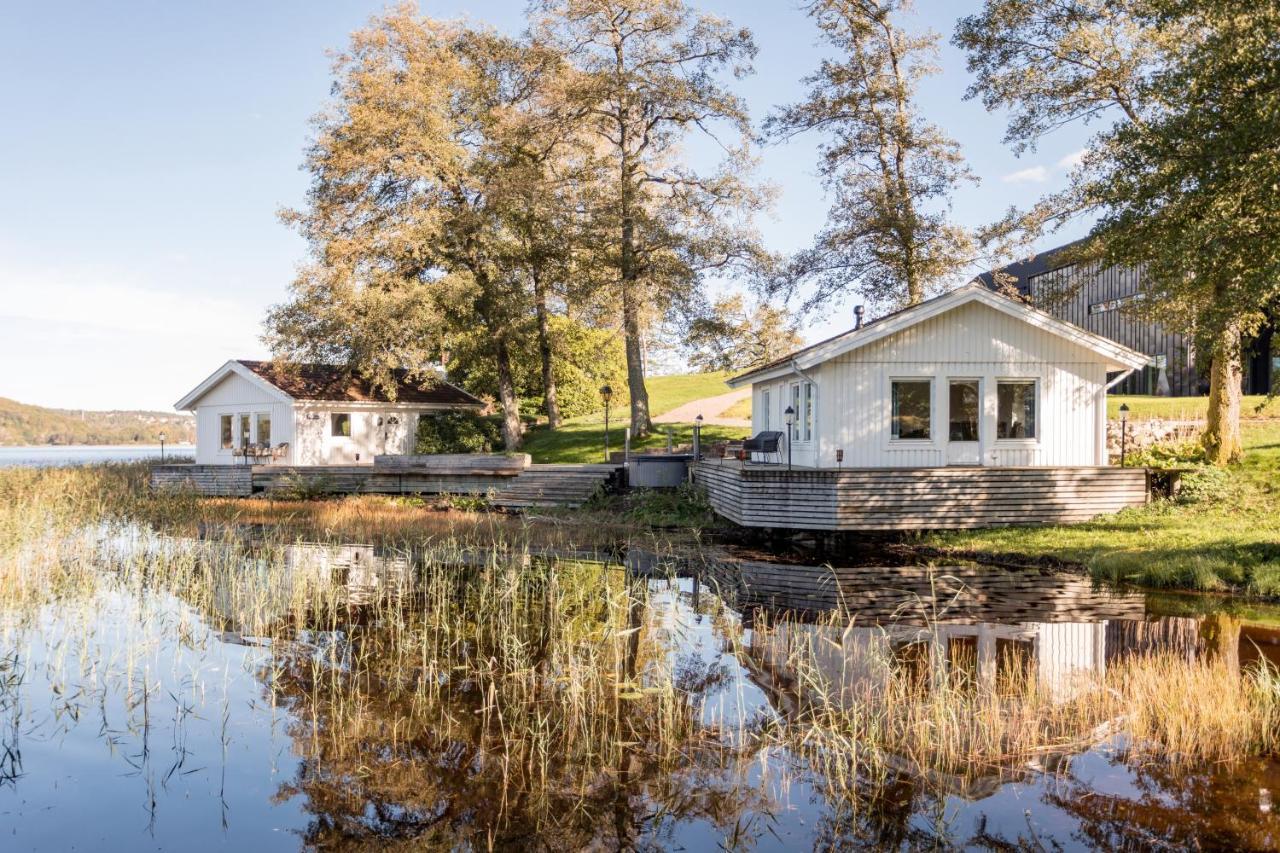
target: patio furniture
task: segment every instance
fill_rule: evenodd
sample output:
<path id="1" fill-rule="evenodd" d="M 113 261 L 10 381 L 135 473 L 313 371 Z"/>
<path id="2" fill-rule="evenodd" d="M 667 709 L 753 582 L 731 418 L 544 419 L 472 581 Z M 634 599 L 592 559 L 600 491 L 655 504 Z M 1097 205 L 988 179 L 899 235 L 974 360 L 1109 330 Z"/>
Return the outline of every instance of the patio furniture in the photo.
<path id="1" fill-rule="evenodd" d="M 781 463 L 781 445 L 784 434 L 780 431 L 762 431 L 752 438 L 745 440 L 742 448 L 749 460 L 752 453 L 777 456 L 777 461 Z"/>

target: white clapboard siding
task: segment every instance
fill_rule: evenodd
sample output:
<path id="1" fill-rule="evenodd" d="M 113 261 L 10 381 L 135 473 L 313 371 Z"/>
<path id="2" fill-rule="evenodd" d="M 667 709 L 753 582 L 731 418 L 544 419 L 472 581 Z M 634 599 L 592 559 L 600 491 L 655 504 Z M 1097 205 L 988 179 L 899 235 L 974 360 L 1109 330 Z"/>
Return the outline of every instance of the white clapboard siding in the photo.
<path id="1" fill-rule="evenodd" d="M 993 466 L 1057 466 L 1094 465 L 1099 460 L 1097 407 L 1104 404 L 1105 361 L 1098 353 L 980 302 L 970 302 L 805 370 L 803 378 L 797 374 L 753 385 L 753 429 L 783 429 L 783 412 L 791 399 L 790 384 L 808 379 L 815 383 L 815 437 L 812 443 L 796 443 L 791 452 L 796 466 L 836 467 L 836 450 L 842 450 L 844 467 L 929 467 L 947 465 L 948 379 L 978 379 L 981 384 L 982 465 Z M 893 442 L 890 435 L 891 383 L 894 378 L 917 378 L 933 380 L 931 440 L 916 442 Z M 996 440 L 998 379 L 1028 379 L 1038 381 L 1037 436 L 1034 440 Z M 763 412 L 766 389 L 771 411 Z"/>

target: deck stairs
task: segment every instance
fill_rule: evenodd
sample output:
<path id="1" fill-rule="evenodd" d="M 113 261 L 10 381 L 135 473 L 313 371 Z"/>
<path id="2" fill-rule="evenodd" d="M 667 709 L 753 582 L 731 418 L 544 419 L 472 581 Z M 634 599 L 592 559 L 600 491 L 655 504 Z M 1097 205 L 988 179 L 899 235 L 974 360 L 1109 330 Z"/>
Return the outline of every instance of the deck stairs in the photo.
<path id="1" fill-rule="evenodd" d="M 623 469 L 621 465 L 607 464 L 533 464 L 524 470 L 507 485 L 495 492 L 490 500 L 493 506 L 513 509 L 544 506 L 565 506 L 575 508 L 581 506 L 598 493 L 609 490 L 619 484 Z"/>

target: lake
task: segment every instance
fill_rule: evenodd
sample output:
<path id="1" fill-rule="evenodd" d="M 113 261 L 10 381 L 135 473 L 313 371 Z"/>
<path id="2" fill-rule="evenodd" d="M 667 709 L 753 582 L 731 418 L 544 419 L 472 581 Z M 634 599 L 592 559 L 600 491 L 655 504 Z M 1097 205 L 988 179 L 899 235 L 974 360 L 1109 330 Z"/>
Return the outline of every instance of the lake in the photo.
<path id="1" fill-rule="evenodd" d="M 485 527 L 491 543 L 454 531 L 414 548 L 302 541 L 282 527 L 201 525 L 195 534 L 124 525 L 95 527 L 49 543 L 47 564 L 22 566 L 26 579 L 0 603 L 0 806 L 7 849 L 368 849 L 389 844 L 432 849 L 711 849 L 1196 847 L 1266 849 L 1280 845 L 1280 818 L 1270 810 L 1270 791 L 1280 792 L 1280 763 L 1248 758 L 1234 764 L 1164 762 L 1143 753 L 1109 714 L 1100 726 L 1082 699 L 1107 673 L 1160 654 L 1179 666 L 1215 659 L 1231 679 L 1280 660 L 1280 608 L 1098 587 L 1079 577 L 956 566 L 854 567 L 838 578 L 842 612 L 821 616 L 830 601 L 797 585 L 793 574 L 820 569 L 740 561 L 729 551 L 668 549 L 661 543 L 604 553 L 577 550 L 556 524 L 533 546 L 528 523 Z M 869 713 L 890 715 L 905 695 L 925 703 L 947 687 L 996 723 L 1034 703 L 1046 726 L 1066 727 L 1041 749 L 1012 759 L 933 756 L 927 735 L 910 750 L 870 731 L 857 751 L 837 736 Z"/>
<path id="2" fill-rule="evenodd" d="M 0 467 L 19 466 L 56 466 L 77 465 L 110 462 L 126 462 L 161 458 L 161 449 L 159 445 L 71 445 L 65 446 L 41 445 L 32 446 L 0 447 Z M 165 445 L 165 458 L 194 456 L 195 445 Z"/>

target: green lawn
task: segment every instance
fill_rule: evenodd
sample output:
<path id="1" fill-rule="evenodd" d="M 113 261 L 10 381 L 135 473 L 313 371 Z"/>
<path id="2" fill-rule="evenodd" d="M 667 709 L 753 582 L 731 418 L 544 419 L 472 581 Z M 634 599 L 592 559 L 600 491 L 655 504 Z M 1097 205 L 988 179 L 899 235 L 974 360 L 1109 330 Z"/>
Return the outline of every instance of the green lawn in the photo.
<path id="1" fill-rule="evenodd" d="M 1129 417 L 1135 420 L 1155 419 L 1153 418 L 1184 420 L 1203 419 L 1207 412 L 1207 397 L 1165 397 L 1130 395 L 1108 396 L 1108 418 L 1118 418 L 1120 405 L 1127 404 L 1130 410 Z M 1243 398 L 1241 410 L 1242 418 L 1280 417 L 1280 398 L 1269 398 L 1259 395 L 1250 395 Z"/>
<path id="2" fill-rule="evenodd" d="M 920 543 L 949 550 L 1057 558 L 1085 565 L 1095 576 L 1156 587 L 1235 591 L 1280 598 L 1280 422 L 1245 423 L 1243 430 L 1247 454 L 1244 462 L 1225 470 L 1196 475 L 1189 480 L 1190 490 L 1203 494 L 1197 501 L 1161 501 L 1086 524 L 1066 527 L 1018 528 L 927 534 Z"/>
<path id="3" fill-rule="evenodd" d="M 598 413 L 567 420 L 558 431 L 536 426 L 527 434 L 524 449 L 531 454 L 535 462 L 599 462 L 604 460 L 604 414 L 602 410 Z M 649 377 L 647 381 L 652 415 L 660 415 L 688 402 L 726 393 L 730 390 L 723 382 L 729 373 L 708 373 Z M 619 450 L 623 447 L 624 430 L 629 420 L 629 405 L 616 399 L 610 411 L 610 445 L 612 450 Z M 703 431 L 704 440 L 709 442 L 723 439 L 744 437 L 749 430 L 707 426 Z M 666 442 L 666 425 L 657 425 L 655 433 L 644 440 L 633 443 L 633 449 L 664 447 Z M 692 424 L 673 424 L 676 444 L 689 443 L 692 438 Z"/>
<path id="4" fill-rule="evenodd" d="M 752 398 L 749 396 L 734 404 L 726 410 L 718 414 L 723 417 L 728 418 L 735 418 L 750 419 L 752 412 Z"/>

